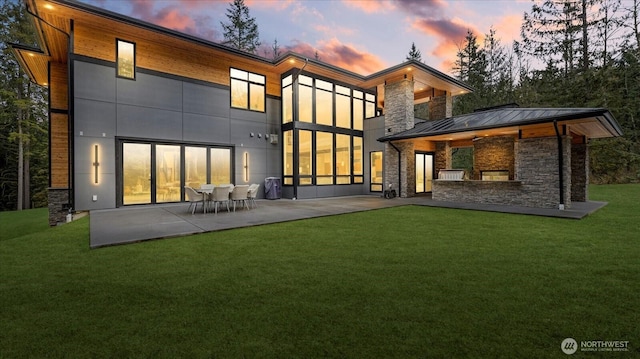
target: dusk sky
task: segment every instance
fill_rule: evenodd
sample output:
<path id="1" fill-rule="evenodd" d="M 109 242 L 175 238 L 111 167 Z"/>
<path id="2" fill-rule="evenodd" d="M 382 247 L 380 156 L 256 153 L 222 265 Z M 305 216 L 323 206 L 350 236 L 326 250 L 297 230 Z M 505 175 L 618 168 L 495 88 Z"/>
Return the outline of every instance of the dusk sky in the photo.
<path id="1" fill-rule="evenodd" d="M 276 38 L 283 53 L 289 50 L 311 57 L 317 51 L 322 61 L 365 75 L 404 62 L 413 41 L 421 52 L 423 61 L 428 65 L 450 74 L 458 47 L 463 42 L 467 29 L 471 29 L 481 40 L 493 25 L 502 44 L 509 47 L 514 39 L 518 39 L 524 11 L 529 12 L 534 3 L 530 0 L 286 0 L 245 0 L 251 16 L 256 18 L 263 45 L 258 54 L 264 57 Z M 221 22 L 227 22 L 225 13 L 231 1 L 224 0 L 80 0 L 86 3 L 141 20 L 217 42 L 223 40 Z"/>

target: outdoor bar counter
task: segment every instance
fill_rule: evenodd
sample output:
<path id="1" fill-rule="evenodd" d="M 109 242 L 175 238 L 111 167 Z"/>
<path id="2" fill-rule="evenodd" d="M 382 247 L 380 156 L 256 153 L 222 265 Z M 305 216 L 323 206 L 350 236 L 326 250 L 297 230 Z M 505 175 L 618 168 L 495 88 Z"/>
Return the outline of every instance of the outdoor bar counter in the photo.
<path id="1" fill-rule="evenodd" d="M 433 181 L 432 195 L 432 199 L 438 201 L 456 202 L 477 203 L 494 204 L 517 205 L 523 205 L 522 196 L 523 190 L 521 181 L 516 181 L 510 180 L 506 181 L 486 180 L 449 180 L 439 179 Z"/>

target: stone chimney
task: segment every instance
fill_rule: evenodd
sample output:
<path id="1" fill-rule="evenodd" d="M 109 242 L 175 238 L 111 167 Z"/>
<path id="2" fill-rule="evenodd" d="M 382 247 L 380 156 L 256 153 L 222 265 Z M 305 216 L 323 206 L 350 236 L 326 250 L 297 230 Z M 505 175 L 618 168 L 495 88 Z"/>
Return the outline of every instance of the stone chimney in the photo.
<path id="1" fill-rule="evenodd" d="M 391 143 L 387 142 L 385 146 L 384 175 L 384 190 L 388 189 L 389 184 L 391 184 L 400 197 L 407 197 L 415 194 L 415 164 L 414 147 L 412 142 Z M 385 84 L 385 135 L 390 135 L 405 131 L 414 127 L 414 81 L 406 78 L 396 82 Z"/>

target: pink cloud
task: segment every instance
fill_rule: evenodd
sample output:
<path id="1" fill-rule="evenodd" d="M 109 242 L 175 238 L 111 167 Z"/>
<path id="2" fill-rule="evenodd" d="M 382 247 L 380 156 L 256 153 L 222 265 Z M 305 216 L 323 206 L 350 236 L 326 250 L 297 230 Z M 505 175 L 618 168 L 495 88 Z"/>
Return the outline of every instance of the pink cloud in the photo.
<path id="1" fill-rule="evenodd" d="M 428 18 L 432 18 L 440 14 L 442 8 L 447 7 L 447 3 L 443 0 L 399 0 L 397 3 L 400 8 L 410 15 Z"/>
<path id="2" fill-rule="evenodd" d="M 348 6 L 354 8 L 359 9 L 369 14 L 374 13 L 379 13 L 394 10 L 395 8 L 394 4 L 389 1 L 363 1 L 343 0 L 343 3 Z"/>
<path id="3" fill-rule="evenodd" d="M 494 29 L 497 31 L 497 36 L 503 40 L 502 43 L 508 45 L 511 41 L 519 39 L 520 30 L 523 20 L 522 14 L 510 14 L 512 15 L 507 15 L 502 18 L 501 21 L 494 25 Z M 505 33 L 507 35 L 505 38 Z"/>
<path id="4" fill-rule="evenodd" d="M 200 15 L 196 12 L 208 2 L 193 0 L 181 0 L 177 3 L 169 3 L 170 5 L 155 10 L 154 5 L 164 3 L 144 0 L 134 0 L 130 2 L 132 7 L 131 16 L 171 29 L 196 36 L 213 41 L 217 40 L 217 33 L 211 23 L 211 18 L 206 15 Z"/>
<path id="5" fill-rule="evenodd" d="M 319 46 L 315 47 L 307 43 L 298 41 L 294 41 L 294 45 L 287 47 L 287 50 L 295 52 L 313 59 L 317 50 L 320 61 L 363 75 L 374 73 L 387 67 L 384 61 L 377 56 L 367 52 L 360 50 L 349 44 L 344 44 L 335 38 L 328 41 L 319 43 Z"/>

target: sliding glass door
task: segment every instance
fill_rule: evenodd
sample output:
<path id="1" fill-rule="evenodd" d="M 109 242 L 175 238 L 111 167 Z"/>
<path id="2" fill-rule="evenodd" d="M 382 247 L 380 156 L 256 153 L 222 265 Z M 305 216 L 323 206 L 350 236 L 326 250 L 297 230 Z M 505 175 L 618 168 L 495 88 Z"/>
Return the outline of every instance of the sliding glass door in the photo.
<path id="1" fill-rule="evenodd" d="M 432 191 L 433 172 L 434 161 L 433 154 L 429 153 L 415 153 L 415 163 L 416 185 L 416 193 L 423 193 Z"/>
<path id="2" fill-rule="evenodd" d="M 200 146 L 179 144 L 167 144 L 128 142 L 122 141 L 121 182 L 121 205 L 179 202 L 185 199 L 184 186 L 198 188 L 205 183 L 222 184 L 233 183 L 232 175 L 232 148 L 209 146 L 204 145 Z"/>

